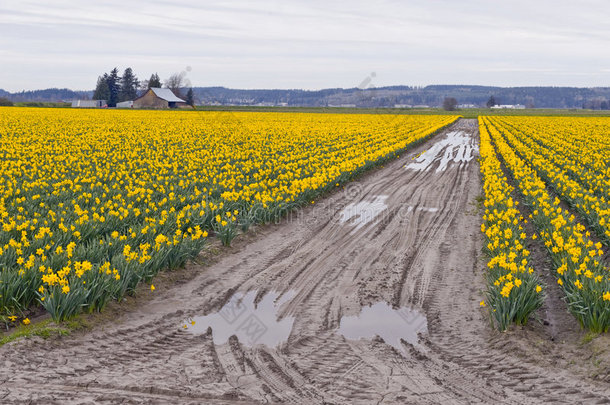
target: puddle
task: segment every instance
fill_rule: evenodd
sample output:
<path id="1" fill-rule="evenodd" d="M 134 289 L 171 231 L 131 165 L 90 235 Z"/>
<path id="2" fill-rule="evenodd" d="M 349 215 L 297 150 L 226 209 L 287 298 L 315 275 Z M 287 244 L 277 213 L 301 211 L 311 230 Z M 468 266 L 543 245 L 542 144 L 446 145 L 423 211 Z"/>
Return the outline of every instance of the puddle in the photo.
<path id="1" fill-rule="evenodd" d="M 402 339 L 420 349 L 425 349 L 419 343 L 418 333 L 427 333 L 427 321 L 425 315 L 415 309 L 404 307 L 398 309 L 394 309 L 385 302 L 380 302 L 370 306 L 362 308 L 361 313 L 357 316 L 345 316 L 341 319 L 338 333 L 348 339 L 352 340 L 367 339 L 371 339 L 376 336 L 380 336 L 388 344 L 406 354 L 406 350 L 400 341 Z"/>
<path id="2" fill-rule="evenodd" d="M 349 224 L 356 225 L 354 231 L 359 229 L 376 218 L 379 214 L 387 208 L 387 204 L 385 202 L 389 196 L 381 195 L 380 196 L 376 196 L 372 202 L 368 201 L 363 201 L 356 203 L 349 203 L 340 213 L 340 222 L 343 223 L 348 222 Z"/>
<path id="3" fill-rule="evenodd" d="M 245 294 L 237 293 L 217 312 L 204 316 L 197 316 L 187 320 L 183 324 L 183 328 L 194 334 L 206 334 L 208 327 L 212 328 L 213 342 L 218 345 L 226 343 L 231 335 L 236 335 L 242 345 L 250 347 L 260 344 L 270 347 L 274 347 L 286 341 L 291 331 L 294 321 L 294 317 L 288 317 L 278 320 L 277 314 L 281 306 L 296 295 L 293 290 L 286 293 L 278 300 L 280 293 L 276 292 L 271 292 L 265 295 L 255 307 L 254 301 L 258 291 L 251 291 Z"/>
<path id="4" fill-rule="evenodd" d="M 423 207 L 419 206 L 415 207 L 411 206 L 408 206 L 407 210 L 407 214 L 408 213 L 415 211 L 420 211 L 434 213 L 439 211 L 439 208 L 431 207 Z"/>
<path id="5" fill-rule="evenodd" d="M 429 149 L 425 151 L 415 158 L 413 162 L 406 165 L 405 168 L 420 171 L 430 171 L 435 161 L 440 160 L 439 165 L 436 170 L 437 173 L 445 171 L 450 163 L 466 163 L 473 159 L 477 146 L 473 137 L 465 131 L 454 131 L 447 134 L 445 138 L 436 143 Z"/>

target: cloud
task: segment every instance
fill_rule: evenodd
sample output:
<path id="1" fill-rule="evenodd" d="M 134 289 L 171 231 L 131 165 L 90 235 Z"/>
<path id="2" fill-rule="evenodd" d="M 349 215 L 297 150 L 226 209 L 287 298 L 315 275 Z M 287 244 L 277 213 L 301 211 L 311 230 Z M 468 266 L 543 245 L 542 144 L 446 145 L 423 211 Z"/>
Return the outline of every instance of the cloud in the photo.
<path id="1" fill-rule="evenodd" d="M 372 71 L 377 71 L 376 86 L 399 84 L 420 85 L 440 83 L 511 85 L 565 85 L 584 86 L 607 85 L 609 72 L 599 66 L 610 66 L 610 56 L 606 52 L 610 39 L 610 27 L 604 20 L 610 5 L 601 1 L 527 1 L 493 2 L 476 0 L 378 1 L 323 2 L 319 0 L 300 2 L 293 0 L 252 2 L 236 0 L 208 4 L 193 0 L 173 4 L 158 0 L 83 2 L 73 0 L 0 2 L 1 58 L 0 87 L 13 91 L 54 86 L 81 89 L 92 89 L 98 75 L 116 66 L 123 68 L 131 66 L 142 79 L 157 71 L 163 78 L 192 65 L 189 78 L 194 85 L 252 88 L 295 88 L 354 87 Z"/>

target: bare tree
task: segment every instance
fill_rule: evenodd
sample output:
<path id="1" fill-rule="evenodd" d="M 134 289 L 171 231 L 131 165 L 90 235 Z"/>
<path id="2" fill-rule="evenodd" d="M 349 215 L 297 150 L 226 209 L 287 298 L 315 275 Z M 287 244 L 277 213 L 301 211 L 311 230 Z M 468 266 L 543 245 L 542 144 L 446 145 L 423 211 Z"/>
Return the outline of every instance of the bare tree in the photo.
<path id="1" fill-rule="evenodd" d="M 184 82 L 185 72 L 175 73 L 170 76 L 165 82 L 165 87 L 171 89 L 174 94 L 178 97 L 183 98 L 182 93 L 181 95 L 181 90 L 184 86 Z"/>
<path id="2" fill-rule="evenodd" d="M 443 109 L 447 111 L 454 111 L 457 107 L 458 103 L 456 99 L 452 97 L 448 97 L 444 99 L 443 104 Z"/>

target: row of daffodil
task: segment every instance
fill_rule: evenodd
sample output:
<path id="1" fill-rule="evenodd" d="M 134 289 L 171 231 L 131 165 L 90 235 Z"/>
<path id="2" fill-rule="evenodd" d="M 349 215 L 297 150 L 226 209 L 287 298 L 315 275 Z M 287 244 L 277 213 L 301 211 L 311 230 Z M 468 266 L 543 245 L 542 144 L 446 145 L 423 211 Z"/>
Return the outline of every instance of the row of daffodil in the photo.
<path id="1" fill-rule="evenodd" d="M 118 299 L 133 291 L 140 281 L 149 281 L 160 269 L 178 267 L 199 253 L 210 231 L 228 245 L 239 230 L 245 231 L 250 224 L 274 220 L 295 207 L 309 201 L 319 193 L 340 185 L 362 171 L 391 157 L 457 119 L 453 116 L 429 116 L 169 111 L 139 111 L 2 108 L 0 114 L 0 215 L 2 230 L 0 234 L 0 315 L 11 315 L 40 304 L 57 320 L 66 318 L 82 310 L 100 310 L 110 299 Z"/>
<path id="2" fill-rule="evenodd" d="M 558 198 L 552 199 L 547 190 L 546 185 L 533 169 L 524 160 L 520 158 L 506 141 L 502 132 L 496 128 L 494 117 L 479 117 L 480 122 L 485 125 L 502 159 L 515 181 L 524 201 L 530 207 L 532 220 L 538 232 L 531 237 L 540 236 L 550 255 L 554 273 L 565 294 L 569 311 L 575 316 L 583 327 L 595 332 L 606 332 L 610 326 L 610 273 L 603 263 L 603 252 L 601 243 L 594 244 L 586 227 L 576 221 L 574 215 L 561 209 Z"/>
<path id="3" fill-rule="evenodd" d="M 513 117 L 508 121 L 512 128 L 526 133 L 534 140 L 547 149 L 555 151 L 555 157 L 563 168 L 567 170 L 571 177 L 578 179 L 583 185 L 597 195 L 607 199 L 610 194 L 610 140 L 606 135 L 610 130 L 610 119 L 606 118 L 556 117 L 551 118 L 533 117 Z"/>
<path id="4" fill-rule="evenodd" d="M 480 303 L 488 307 L 494 324 L 501 331 L 505 330 L 513 323 L 523 326 L 538 308 L 542 306 L 544 299 L 543 284 L 529 262 L 530 252 L 526 249 L 527 237 L 524 228 L 526 221 L 517 209 L 518 201 L 514 201 L 512 195 L 514 189 L 509 184 L 503 172 L 485 125 L 481 121 L 480 126 L 480 165 L 483 181 L 485 211 L 481 231 L 485 234 L 487 243 L 484 250 L 488 257 L 486 277 L 487 281 L 486 300 Z"/>
<path id="5" fill-rule="evenodd" d="M 508 120 L 503 118 L 503 123 L 508 123 L 516 130 L 523 131 L 547 149 L 555 151 L 561 165 L 573 177 L 577 179 L 597 195 L 606 198 L 610 195 L 610 139 L 606 136 L 610 129 L 610 119 L 605 117 L 591 118 L 569 117 L 514 117 Z"/>
<path id="6" fill-rule="evenodd" d="M 504 135 L 507 141 L 521 157 L 531 164 L 545 182 L 551 187 L 553 191 L 583 218 L 588 226 L 600 237 L 603 244 L 610 247 L 610 194 L 606 194 L 601 190 L 596 191 L 586 180 L 587 176 L 576 175 L 580 170 L 576 169 L 577 157 L 573 155 L 569 158 L 559 153 L 559 149 L 552 146 L 543 146 L 538 141 L 537 131 L 511 125 L 513 120 L 496 119 L 494 122 L 496 126 Z M 607 174 L 604 169 L 602 175 Z M 589 178 L 593 177 L 589 173 Z M 610 124 L 610 120 L 606 121 Z"/>

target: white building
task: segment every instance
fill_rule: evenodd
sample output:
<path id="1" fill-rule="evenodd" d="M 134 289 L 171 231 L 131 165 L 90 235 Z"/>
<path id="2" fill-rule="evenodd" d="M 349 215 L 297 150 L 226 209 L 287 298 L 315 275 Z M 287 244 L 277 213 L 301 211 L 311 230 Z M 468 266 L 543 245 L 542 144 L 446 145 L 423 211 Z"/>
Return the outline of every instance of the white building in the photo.
<path id="1" fill-rule="evenodd" d="M 494 109 L 525 109 L 525 106 L 520 104 L 515 104 L 517 105 L 495 105 L 490 108 Z"/>
<path id="2" fill-rule="evenodd" d="M 107 103 L 106 100 L 73 100 L 71 106 L 71 107 L 76 108 L 103 108 L 107 107 Z"/>

